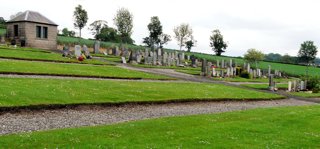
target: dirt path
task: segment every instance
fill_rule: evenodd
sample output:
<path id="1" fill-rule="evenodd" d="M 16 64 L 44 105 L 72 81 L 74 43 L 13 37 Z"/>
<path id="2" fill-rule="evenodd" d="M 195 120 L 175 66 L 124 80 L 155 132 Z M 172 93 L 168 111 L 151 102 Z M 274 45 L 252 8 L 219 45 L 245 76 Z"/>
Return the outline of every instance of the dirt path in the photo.
<path id="1" fill-rule="evenodd" d="M 45 130 L 65 128 L 84 126 L 91 126 L 107 124 L 113 124 L 127 121 L 140 120 L 154 118 L 174 116 L 190 115 L 199 114 L 218 113 L 230 111 L 246 110 L 247 109 L 261 108 L 285 106 L 310 105 L 315 104 L 314 103 L 290 99 L 284 99 L 286 100 L 262 101 L 237 101 L 215 102 L 199 102 L 179 103 L 159 104 L 137 105 L 107 106 L 81 106 L 73 108 L 67 108 L 51 110 L 36 110 L 32 111 L 24 110 L 17 112 L 0 114 L 0 135 L 15 133 L 27 132 Z"/>

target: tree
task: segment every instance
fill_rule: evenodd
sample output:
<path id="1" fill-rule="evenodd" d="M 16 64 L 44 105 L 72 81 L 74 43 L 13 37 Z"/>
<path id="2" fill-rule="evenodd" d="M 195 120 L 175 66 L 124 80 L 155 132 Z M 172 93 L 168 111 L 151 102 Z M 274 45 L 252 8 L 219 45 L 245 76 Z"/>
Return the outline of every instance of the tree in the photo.
<path id="1" fill-rule="evenodd" d="M 194 37 L 191 37 L 191 39 L 189 41 L 185 42 L 186 47 L 188 52 L 190 52 L 192 47 L 194 47 L 197 41 L 192 38 Z"/>
<path id="2" fill-rule="evenodd" d="M 143 42 L 147 47 L 151 47 L 152 46 L 152 42 L 150 37 L 147 37 L 143 38 L 142 44 Z"/>
<path id="3" fill-rule="evenodd" d="M 255 63 L 256 64 L 256 68 L 258 67 L 257 65 L 259 61 L 263 60 L 264 59 L 264 55 L 261 51 L 254 49 L 249 49 L 245 55 L 244 54 L 244 58 L 247 62 L 251 63 Z"/>
<path id="4" fill-rule="evenodd" d="M 158 17 L 157 16 L 153 16 L 152 18 L 151 16 L 151 22 L 148 24 L 149 36 L 150 45 L 153 47 L 155 45 L 160 46 L 160 40 L 159 38 L 162 33 L 162 26 L 160 21 Z"/>
<path id="5" fill-rule="evenodd" d="M 106 26 L 104 27 L 103 27 L 98 35 L 96 35 L 96 39 L 103 41 L 110 42 L 114 42 L 118 43 L 121 42 L 121 38 L 116 29 L 115 29 L 111 27 Z"/>
<path id="6" fill-rule="evenodd" d="M 308 68 L 309 64 L 315 60 L 316 56 L 318 51 L 317 52 L 317 47 L 315 46 L 313 41 L 304 41 L 306 42 L 302 43 L 300 49 L 298 53 L 298 58 L 300 62 L 305 63 L 307 67 L 306 68 L 306 74 L 308 80 Z"/>
<path id="7" fill-rule="evenodd" d="M 302 43 L 299 51 L 298 54 L 299 61 L 308 65 L 310 63 L 314 61 L 316 57 L 318 50 L 317 52 L 317 47 L 315 46 L 313 41 L 304 41 L 306 42 Z"/>
<path id="8" fill-rule="evenodd" d="M 133 25 L 133 16 L 129 11 L 128 9 L 124 8 L 120 8 L 115 16 L 113 20 L 116 27 L 121 36 L 121 42 L 132 44 L 133 43 L 133 39 L 132 41 L 131 37 Z"/>
<path id="9" fill-rule="evenodd" d="M 101 30 L 105 27 L 107 27 L 107 21 L 101 20 L 98 20 L 94 21 L 94 22 L 90 24 L 89 30 L 91 30 L 92 34 L 97 40 L 97 35 L 100 34 Z"/>
<path id="10" fill-rule="evenodd" d="M 175 34 L 174 38 L 178 41 L 178 45 L 180 46 L 180 50 L 182 50 L 182 47 L 185 46 L 186 41 L 188 41 L 190 37 L 191 37 L 193 32 L 191 27 L 187 24 L 186 24 L 183 23 L 178 26 L 174 28 L 174 34 Z"/>
<path id="11" fill-rule="evenodd" d="M 210 37 L 210 47 L 212 47 L 214 52 L 215 52 L 217 56 L 221 56 L 221 55 L 228 46 L 226 42 L 224 42 L 223 36 L 220 32 L 219 30 L 214 30 L 213 29 L 212 34 Z"/>
<path id="12" fill-rule="evenodd" d="M 163 48 L 163 45 L 169 43 L 167 42 L 171 41 L 171 36 L 166 34 L 161 34 L 159 38 L 160 40 L 160 44 L 159 42 L 160 46 L 158 47 Z"/>
<path id="13" fill-rule="evenodd" d="M 81 5 L 79 5 L 75 8 L 74 15 L 74 22 L 75 20 L 74 24 L 75 28 L 79 29 L 80 33 L 79 31 L 79 35 L 81 38 L 81 30 L 85 27 L 88 20 L 88 18 L 87 11 L 83 9 Z"/>
<path id="14" fill-rule="evenodd" d="M 73 31 L 69 31 L 68 28 L 64 28 L 62 31 L 62 36 L 70 37 L 74 37 L 75 36 L 75 32 Z"/>
<path id="15" fill-rule="evenodd" d="M 2 17 L 0 17 L 0 28 L 6 29 L 6 20 Z"/>
<path id="16" fill-rule="evenodd" d="M 265 60 L 268 61 L 277 62 L 281 62 L 281 55 L 277 53 L 270 53 L 265 55 Z"/>

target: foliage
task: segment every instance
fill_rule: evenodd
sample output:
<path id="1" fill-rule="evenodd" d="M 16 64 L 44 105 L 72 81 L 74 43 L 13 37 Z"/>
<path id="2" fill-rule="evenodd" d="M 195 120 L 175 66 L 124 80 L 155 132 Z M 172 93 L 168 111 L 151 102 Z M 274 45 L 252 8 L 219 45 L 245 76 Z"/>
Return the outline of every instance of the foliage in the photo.
<path id="1" fill-rule="evenodd" d="M 252 77 L 249 72 L 245 71 L 242 71 L 240 75 L 241 78 L 251 79 Z"/>
<path id="2" fill-rule="evenodd" d="M 81 36 L 81 32 L 82 28 L 84 28 L 85 27 L 88 20 L 88 16 L 87 11 L 83 9 L 81 5 L 79 5 L 75 8 L 74 15 L 74 24 L 75 28 L 78 28 L 80 32 L 79 33 L 80 38 Z"/>
<path id="3" fill-rule="evenodd" d="M 282 56 L 280 54 L 276 53 L 268 53 L 270 54 L 266 54 L 264 57 L 264 60 L 268 61 L 277 62 L 281 62 L 281 60 Z"/>
<path id="4" fill-rule="evenodd" d="M 75 32 L 73 31 L 69 31 L 68 28 L 64 28 L 62 31 L 62 35 L 68 37 L 75 37 Z"/>
<path id="5" fill-rule="evenodd" d="M 282 56 L 280 62 L 290 64 L 297 64 L 297 57 L 293 57 L 287 54 L 286 54 Z"/>
<path id="6" fill-rule="evenodd" d="M 2 17 L 0 17 L 0 29 L 6 29 L 6 20 Z"/>
<path id="7" fill-rule="evenodd" d="M 113 20 L 115 25 L 116 26 L 119 33 L 120 33 L 122 42 L 125 43 L 131 44 L 133 43 L 133 39 L 132 41 L 131 37 L 133 25 L 133 14 L 130 13 L 128 9 L 124 8 L 119 8 L 121 9 L 117 10 L 117 14 L 115 16 Z"/>
<path id="8" fill-rule="evenodd" d="M 320 86 L 320 76 L 315 76 L 311 77 L 305 77 L 304 80 L 307 80 L 307 89 L 310 90 L 316 89 L 319 84 Z"/>
<path id="9" fill-rule="evenodd" d="M 92 36 L 93 34 L 96 39 L 97 39 L 97 37 L 101 32 L 103 28 L 108 27 L 107 25 L 107 21 L 103 20 L 97 20 L 92 23 L 90 25 L 89 29 L 92 33 Z"/>
<path id="10" fill-rule="evenodd" d="M 197 41 L 193 39 L 193 36 L 190 40 L 185 43 L 186 47 L 188 52 L 191 52 L 191 48 L 195 46 Z"/>
<path id="11" fill-rule="evenodd" d="M 300 62 L 302 62 L 308 64 L 309 64 L 309 63 L 314 61 L 317 55 L 317 47 L 315 46 L 313 41 L 305 41 L 305 42 L 301 44 L 300 51 L 299 49 L 298 55 Z"/>
<path id="12" fill-rule="evenodd" d="M 169 117 L 127 122 L 109 125 L 62 129 L 36 132 L 6 135 L 0 137 L 0 143 L 3 148 L 101 148 L 192 148 L 201 149 L 224 148 L 235 148 L 239 149 L 256 148 L 319 148 L 320 120 L 319 118 L 320 108 L 317 104 L 313 106 L 298 106 L 270 108 L 260 108 L 252 110 L 248 110 L 229 112 L 214 114 L 206 114 L 198 115 Z"/>
<path id="13" fill-rule="evenodd" d="M 146 43 L 147 45 L 151 45 L 149 46 L 154 47 L 155 46 L 160 47 L 160 38 L 159 38 L 162 33 L 163 33 L 162 30 L 162 26 L 160 21 L 158 17 L 159 16 L 155 16 L 151 17 L 151 20 L 147 27 L 148 27 L 149 33 L 149 38 L 144 40 L 145 41 L 149 41 L 149 43 L 148 44 Z"/>
<path id="14" fill-rule="evenodd" d="M 222 53 L 226 51 L 223 51 L 228 47 L 227 43 L 224 41 L 223 36 L 220 32 L 219 30 L 214 30 L 213 32 L 212 30 L 212 35 L 210 37 L 210 47 L 212 47 L 214 52 L 215 52 L 217 56 L 221 56 Z"/>
<path id="15" fill-rule="evenodd" d="M 6 29 L 1 29 L 0 27 L 0 35 L 5 35 L 6 33 Z"/>
<path id="16" fill-rule="evenodd" d="M 244 54 L 244 58 L 247 62 L 252 63 L 256 63 L 256 64 L 260 61 L 264 59 L 264 55 L 261 51 L 254 49 L 249 49 L 245 55 Z"/>
<path id="17" fill-rule="evenodd" d="M 161 34 L 159 38 L 160 40 L 160 48 L 163 48 L 163 45 L 169 43 L 167 42 L 171 41 L 171 36 L 167 34 Z"/>
<path id="18" fill-rule="evenodd" d="M 174 28 L 174 34 L 175 34 L 174 38 L 178 41 L 178 45 L 180 46 L 180 52 L 182 49 L 182 47 L 184 47 L 186 42 L 192 37 L 193 32 L 191 26 L 188 24 L 183 23 L 178 26 Z"/>
<path id="19" fill-rule="evenodd" d="M 111 27 L 106 26 L 104 27 L 103 27 L 99 33 L 99 34 L 96 35 L 96 39 L 107 42 L 111 42 L 120 43 L 121 41 L 121 37 L 118 33 L 117 30 Z"/>

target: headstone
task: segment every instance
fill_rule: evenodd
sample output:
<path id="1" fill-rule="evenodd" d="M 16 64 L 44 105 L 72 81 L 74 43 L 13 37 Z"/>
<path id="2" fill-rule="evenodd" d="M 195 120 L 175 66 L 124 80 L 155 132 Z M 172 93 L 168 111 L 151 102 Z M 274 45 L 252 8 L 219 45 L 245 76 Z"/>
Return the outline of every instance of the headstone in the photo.
<path id="1" fill-rule="evenodd" d="M 292 82 L 290 80 L 288 83 L 288 92 L 291 92 L 292 90 Z"/>
<path id="2" fill-rule="evenodd" d="M 268 76 L 272 75 L 271 74 L 271 65 L 268 65 Z"/>
<path id="3" fill-rule="evenodd" d="M 145 57 L 145 58 L 149 56 L 149 52 L 147 48 L 145 50 L 145 55 L 144 53 Z"/>
<path id="4" fill-rule="evenodd" d="M 297 81 L 295 79 L 293 82 L 293 91 L 296 92 L 297 90 Z"/>
<path id="5" fill-rule="evenodd" d="M 190 61 L 190 55 L 187 55 L 187 60 Z"/>
<path id="6" fill-rule="evenodd" d="M 82 48 L 86 57 L 86 58 L 90 58 L 90 53 L 86 45 L 84 45 L 83 48 Z"/>
<path id="7" fill-rule="evenodd" d="M 253 70 L 253 78 L 257 78 L 257 71 L 255 70 Z"/>
<path id="8" fill-rule="evenodd" d="M 126 64 L 126 60 L 125 57 L 121 57 L 122 63 L 125 64 Z"/>
<path id="9" fill-rule="evenodd" d="M 222 58 L 221 67 L 221 68 L 225 68 L 224 58 L 223 60 Z"/>
<path id="10" fill-rule="evenodd" d="M 220 67 L 219 60 L 217 60 L 217 65 L 216 65 L 219 69 Z"/>
<path id="11" fill-rule="evenodd" d="M 251 68 L 250 67 L 250 63 L 248 63 L 247 66 L 247 72 L 250 73 Z"/>
<path id="12" fill-rule="evenodd" d="M 302 81 L 300 83 L 300 90 L 304 91 L 305 89 L 305 83 L 306 82 Z"/>
<path id="13" fill-rule="evenodd" d="M 217 76 L 217 73 L 214 67 L 212 69 L 212 76 L 215 77 Z"/>
<path id="14" fill-rule="evenodd" d="M 167 52 L 164 52 L 162 59 L 162 65 L 167 65 L 168 63 L 168 56 Z"/>
<path id="15" fill-rule="evenodd" d="M 75 48 L 75 53 L 74 53 L 76 57 L 77 58 L 81 56 L 81 46 L 80 45 L 76 45 Z"/>
<path id="16" fill-rule="evenodd" d="M 232 59 L 230 59 L 229 66 L 230 67 L 232 67 Z"/>
<path id="17" fill-rule="evenodd" d="M 211 74 L 212 70 L 212 64 L 213 63 L 209 62 L 207 64 L 206 74 L 205 75 L 209 77 L 213 76 L 211 75 L 212 73 Z"/>
<path id="18" fill-rule="evenodd" d="M 64 58 L 65 56 L 69 56 L 70 54 L 69 46 L 64 46 L 63 49 L 63 54 Z"/>
<path id="19" fill-rule="evenodd" d="M 191 63 L 192 67 L 197 67 L 196 63 L 196 59 L 193 55 L 191 58 Z"/>
<path id="20" fill-rule="evenodd" d="M 99 53 L 100 47 L 100 41 L 95 41 L 94 44 L 94 52 L 95 54 L 99 54 L 100 52 Z"/>
<path id="21" fill-rule="evenodd" d="M 205 76 L 206 71 L 207 67 L 206 64 L 207 66 L 207 62 L 204 58 L 202 61 L 201 75 L 201 76 Z"/>
<path id="22" fill-rule="evenodd" d="M 157 51 L 159 57 L 160 56 L 162 55 L 162 51 L 159 47 Z"/>
<path id="23" fill-rule="evenodd" d="M 3 44 L 5 44 L 5 37 L 4 36 L 0 36 L 1 40 L 0 38 L 0 43 Z"/>
<path id="24" fill-rule="evenodd" d="M 182 51 L 181 56 L 181 62 L 185 61 L 185 55 Z"/>
<path id="25" fill-rule="evenodd" d="M 157 65 L 157 54 L 155 53 L 153 53 L 152 63 L 153 65 Z"/>
<path id="26" fill-rule="evenodd" d="M 273 78 L 274 80 L 274 76 L 272 75 L 270 75 L 269 78 L 269 90 L 270 90 L 274 91 L 275 89 L 275 84 Z"/>
<path id="27" fill-rule="evenodd" d="M 119 47 L 116 47 L 115 54 L 115 56 L 120 56 L 120 52 Z"/>

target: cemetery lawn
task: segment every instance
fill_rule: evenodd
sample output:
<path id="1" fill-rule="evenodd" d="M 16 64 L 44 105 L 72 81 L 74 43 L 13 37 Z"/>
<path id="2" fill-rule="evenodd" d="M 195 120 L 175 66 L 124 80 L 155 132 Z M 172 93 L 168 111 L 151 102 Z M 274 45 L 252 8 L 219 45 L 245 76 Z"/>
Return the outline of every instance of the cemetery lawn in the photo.
<path id="1" fill-rule="evenodd" d="M 241 84 L 241 86 L 244 86 L 257 89 L 266 90 L 268 89 L 269 85 L 267 84 Z M 288 88 L 288 84 L 276 84 L 276 87 L 282 89 L 287 89 Z"/>
<path id="2" fill-rule="evenodd" d="M 17 49 L 6 47 L 0 47 L 0 57 L 3 58 L 15 58 L 29 60 L 42 60 L 46 61 L 65 62 L 73 63 L 88 64 L 92 64 L 103 65 L 108 64 L 108 63 L 93 59 L 88 59 L 81 62 L 77 60 L 75 59 L 77 58 L 72 58 L 62 57 L 62 54 L 50 52 L 50 51 L 43 50 L 30 48 L 17 48 Z"/>
<path id="3" fill-rule="evenodd" d="M 284 107 L 278 108 L 256 109 L 252 110 L 203 115 L 187 116 L 163 118 L 122 123 L 113 125 L 89 127 L 71 128 L 56 130 L 8 135 L 0 136 L 0 143 L 2 147 L 7 148 L 319 148 L 320 130 L 320 106 L 300 106 L 298 107 Z"/>
<path id="4" fill-rule="evenodd" d="M 150 68 L 166 69 L 172 69 L 178 72 L 194 75 L 200 75 L 201 69 L 200 67 L 196 68 L 190 67 L 185 67 L 169 66 L 171 67 L 163 66 L 159 66 L 147 65 L 143 64 L 140 64 L 136 65 L 130 65 L 135 67 Z"/>
<path id="5" fill-rule="evenodd" d="M 320 98 L 320 93 L 313 93 L 299 92 L 293 92 L 289 94 L 291 94 L 297 96 L 308 98 Z"/>
<path id="6" fill-rule="evenodd" d="M 52 79 L 48 79 L 14 78 L 0 78 L 0 107 L 20 106 L 39 105 L 64 104 L 100 103 L 120 103 L 143 102 L 159 102 L 182 101 L 211 100 L 260 100 L 283 99 L 283 96 L 238 88 L 215 84 L 183 82 L 159 82 L 127 81 L 99 80 L 86 80 Z"/>
<path id="7" fill-rule="evenodd" d="M 102 65 L 95 65 L 73 64 L 58 63 L 44 62 L 25 61 L 17 60 L 0 60 L 0 73 L 10 73 L 35 74 L 58 75 L 63 75 L 76 76 L 103 77 L 131 79 L 170 79 L 168 77 L 141 72 L 130 70 L 125 69 L 114 66 Z"/>

